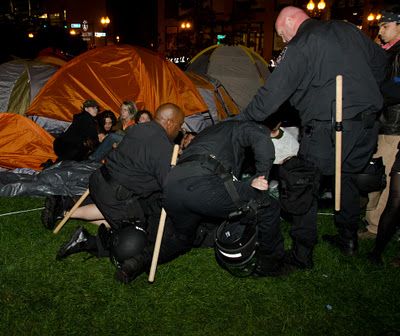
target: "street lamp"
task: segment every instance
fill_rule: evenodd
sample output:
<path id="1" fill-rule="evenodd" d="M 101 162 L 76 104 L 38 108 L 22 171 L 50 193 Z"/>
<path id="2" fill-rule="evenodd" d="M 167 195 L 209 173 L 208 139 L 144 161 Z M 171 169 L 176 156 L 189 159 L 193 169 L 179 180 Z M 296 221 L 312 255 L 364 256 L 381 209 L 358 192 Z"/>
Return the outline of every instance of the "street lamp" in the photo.
<path id="1" fill-rule="evenodd" d="M 110 20 L 108 16 L 104 16 L 106 17 L 101 17 L 100 22 L 101 23 L 103 27 L 103 31 L 105 34 L 105 45 L 107 45 L 107 32 L 108 34 L 107 28 L 110 22 Z"/>
<path id="2" fill-rule="evenodd" d="M 317 7 L 315 4 L 313 0 L 309 0 L 309 1 L 306 6 L 307 10 L 310 12 L 310 16 L 317 16 L 321 15 L 322 11 L 325 9 L 326 5 L 325 1 L 323 0 L 319 0 Z"/>
<path id="3" fill-rule="evenodd" d="M 178 27 L 177 32 L 177 48 L 179 51 L 181 43 L 182 44 L 186 47 L 183 49 L 188 49 L 190 44 L 190 38 L 188 34 L 188 33 L 192 28 L 192 23 L 189 21 L 182 21 Z"/>

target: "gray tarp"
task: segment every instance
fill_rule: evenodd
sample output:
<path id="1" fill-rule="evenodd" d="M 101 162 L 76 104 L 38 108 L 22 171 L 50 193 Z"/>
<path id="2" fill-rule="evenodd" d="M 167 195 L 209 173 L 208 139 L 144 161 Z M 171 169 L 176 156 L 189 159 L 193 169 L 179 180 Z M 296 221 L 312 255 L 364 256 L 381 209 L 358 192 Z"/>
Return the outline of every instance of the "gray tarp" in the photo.
<path id="1" fill-rule="evenodd" d="M 73 196 L 83 194 L 88 187 L 89 175 L 95 170 L 102 165 L 98 162 L 88 161 L 79 162 L 71 161 L 62 161 L 50 167 L 35 175 L 23 174 L 18 174 L 10 172 L 0 172 L 0 196 L 37 196 L 58 195 Z"/>

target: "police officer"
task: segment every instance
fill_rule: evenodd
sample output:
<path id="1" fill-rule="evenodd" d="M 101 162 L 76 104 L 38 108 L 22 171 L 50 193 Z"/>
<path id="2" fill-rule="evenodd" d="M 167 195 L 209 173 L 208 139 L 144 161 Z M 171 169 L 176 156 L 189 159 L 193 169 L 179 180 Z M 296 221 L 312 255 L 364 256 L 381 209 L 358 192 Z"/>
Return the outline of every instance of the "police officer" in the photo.
<path id="1" fill-rule="evenodd" d="M 239 117 L 243 120 L 262 120 L 272 114 L 287 100 L 299 111 L 302 124 L 301 141 L 299 155 L 315 164 L 324 175 L 334 175 L 334 159 L 335 77 L 343 74 L 343 137 L 341 211 L 335 214 L 335 222 L 339 235 L 328 235 L 322 238 L 345 254 L 352 255 L 357 251 L 357 229 L 360 212 L 359 192 L 354 180 L 354 174 L 362 170 L 370 158 L 376 145 L 378 128 L 376 121 L 376 113 L 381 109 L 383 101 L 379 87 L 385 76 L 386 58 L 382 50 L 355 26 L 349 23 L 336 21 L 319 21 L 312 19 L 301 9 L 290 6 L 283 9 L 278 16 L 275 26 L 277 32 L 287 44 L 280 58 L 279 64 L 266 83 L 258 92 Z M 294 244 L 291 252 L 293 264 L 303 268 L 312 267 L 312 251 L 317 239 L 316 225 L 317 217 L 317 203 L 315 199 L 306 215 L 294 216 L 291 234 Z"/>
<path id="2" fill-rule="evenodd" d="M 166 224 L 165 231 L 160 251 L 159 262 L 166 262 L 191 249 L 196 236 L 196 232 L 200 222 L 206 218 L 226 220 L 228 215 L 239 210 L 244 205 L 252 201 L 256 212 L 255 220 L 258 226 L 258 237 L 259 245 L 255 273 L 260 276 L 276 276 L 285 274 L 289 271 L 283 262 L 284 256 L 283 240 L 280 229 L 279 203 L 273 199 L 269 200 L 264 191 L 268 189 L 268 174 L 274 159 L 274 150 L 269 131 L 265 126 L 252 122 L 244 122 L 229 120 L 205 129 L 196 136 L 185 150 L 180 158 L 176 167 L 168 174 L 167 183 L 164 190 L 164 206 L 169 218 Z M 146 253 L 123 264 L 120 274 L 120 280 L 126 282 L 131 281 L 145 269 L 148 268 L 150 253 Z M 245 156 L 245 151 L 248 147 L 252 149 L 255 158 L 256 174 L 246 182 L 238 181 Z"/>
<path id="3" fill-rule="evenodd" d="M 111 227 L 112 234 L 117 234 L 121 230 L 132 225 L 143 231 L 146 227 L 145 221 L 150 218 L 159 218 L 161 207 L 159 198 L 166 177 L 169 170 L 173 145 L 173 140 L 178 134 L 184 119 L 184 114 L 179 107 L 170 103 L 161 105 L 157 110 L 154 121 L 137 125 L 128 129 L 127 133 L 117 148 L 109 154 L 105 164 L 91 175 L 89 183 L 91 197 L 95 204 L 91 205 L 94 209 L 87 209 L 92 213 L 99 211 Z M 60 248 L 56 259 L 63 259 L 74 253 L 83 252 L 90 252 L 98 256 L 107 256 L 110 249 L 109 242 L 111 237 L 104 233 L 104 228 L 100 229 L 100 236 L 96 237 L 92 236 L 84 229 L 80 227 L 74 233 L 69 241 Z"/>

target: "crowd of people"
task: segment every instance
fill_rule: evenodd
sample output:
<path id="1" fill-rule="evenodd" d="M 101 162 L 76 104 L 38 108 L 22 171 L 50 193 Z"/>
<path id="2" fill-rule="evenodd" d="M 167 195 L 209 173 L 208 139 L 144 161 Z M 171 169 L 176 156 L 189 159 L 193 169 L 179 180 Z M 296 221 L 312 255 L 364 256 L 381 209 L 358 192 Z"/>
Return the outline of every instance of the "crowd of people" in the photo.
<path id="1" fill-rule="evenodd" d="M 165 263 L 188 251 L 198 244 L 200 229 L 204 223 L 212 223 L 217 259 L 225 269 L 239 268 L 256 277 L 285 275 L 299 269 L 313 269 L 313 252 L 317 242 L 318 191 L 321 178 L 335 174 L 335 133 L 340 125 L 343 134 L 341 172 L 341 208 L 333 215 L 338 234 L 321 236 L 324 241 L 345 255 L 354 256 L 358 252 L 359 226 L 363 212 L 358 175 L 363 173 L 373 157 L 382 156 L 389 178 L 375 214 L 367 213 L 368 228 L 375 226 L 376 242 L 367 259 L 381 266 L 383 250 L 395 233 L 400 216 L 400 154 L 396 150 L 400 145 L 400 8 L 391 8 L 382 13 L 379 35 L 383 45 L 378 45 L 352 24 L 339 21 L 319 21 L 311 18 L 300 8 L 289 6 L 281 10 L 275 24 L 276 31 L 286 44 L 276 68 L 248 105 L 239 115 L 205 129 L 198 134 L 189 132 L 183 137 L 178 164 L 171 170 L 170 163 L 173 146 L 184 121 L 184 110 L 172 103 L 161 104 L 155 112 L 138 111 L 133 102 L 123 101 L 118 121 L 111 111 L 98 112 L 99 106 L 94 100 L 84 101 L 81 113 L 76 115 L 66 132 L 55 140 L 54 149 L 60 160 L 83 160 L 91 158 L 104 164 L 90 176 L 89 186 L 91 202 L 77 209 L 71 216 L 99 224 L 98 233 L 94 236 L 80 226 L 56 254 L 59 261 L 75 253 L 87 252 L 99 257 L 110 257 L 116 265 L 116 280 L 128 283 L 150 268 L 161 210 L 165 209 L 167 216 L 158 262 Z M 299 112 L 301 123 L 297 156 L 293 158 L 282 157 L 271 137 L 282 137 L 279 127 L 269 127 L 268 120 L 287 101 Z M 55 223 L 72 204 L 49 196 L 42 217 L 46 228 L 54 227 Z M 281 193 L 279 201 L 268 192 L 270 174 L 275 158 L 279 156 Z M 291 214 L 290 236 L 293 242 L 290 250 L 285 251 L 280 225 L 281 207 Z M 336 75 L 343 75 L 343 120 L 339 126 L 335 119 Z M 249 156 L 249 148 L 253 164 L 252 176 L 244 178 L 242 167 Z M 296 167 L 305 173 L 298 178 L 294 172 Z"/>

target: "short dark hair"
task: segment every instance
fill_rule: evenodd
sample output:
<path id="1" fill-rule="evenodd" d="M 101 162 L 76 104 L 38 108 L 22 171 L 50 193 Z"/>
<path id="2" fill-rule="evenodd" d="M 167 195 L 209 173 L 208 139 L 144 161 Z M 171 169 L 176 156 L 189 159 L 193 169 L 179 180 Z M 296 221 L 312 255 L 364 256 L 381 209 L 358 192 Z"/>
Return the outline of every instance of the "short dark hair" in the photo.
<path id="1" fill-rule="evenodd" d="M 85 100 L 83 104 L 83 109 L 90 107 L 95 107 L 99 108 L 99 104 L 97 103 L 98 102 L 92 99 L 87 99 L 89 100 Z"/>
<path id="2" fill-rule="evenodd" d="M 134 118 L 136 124 L 137 123 L 138 123 L 140 118 L 143 114 L 147 114 L 149 116 L 150 120 L 153 120 L 153 117 L 150 111 L 144 109 L 142 110 L 137 111 Z"/>

